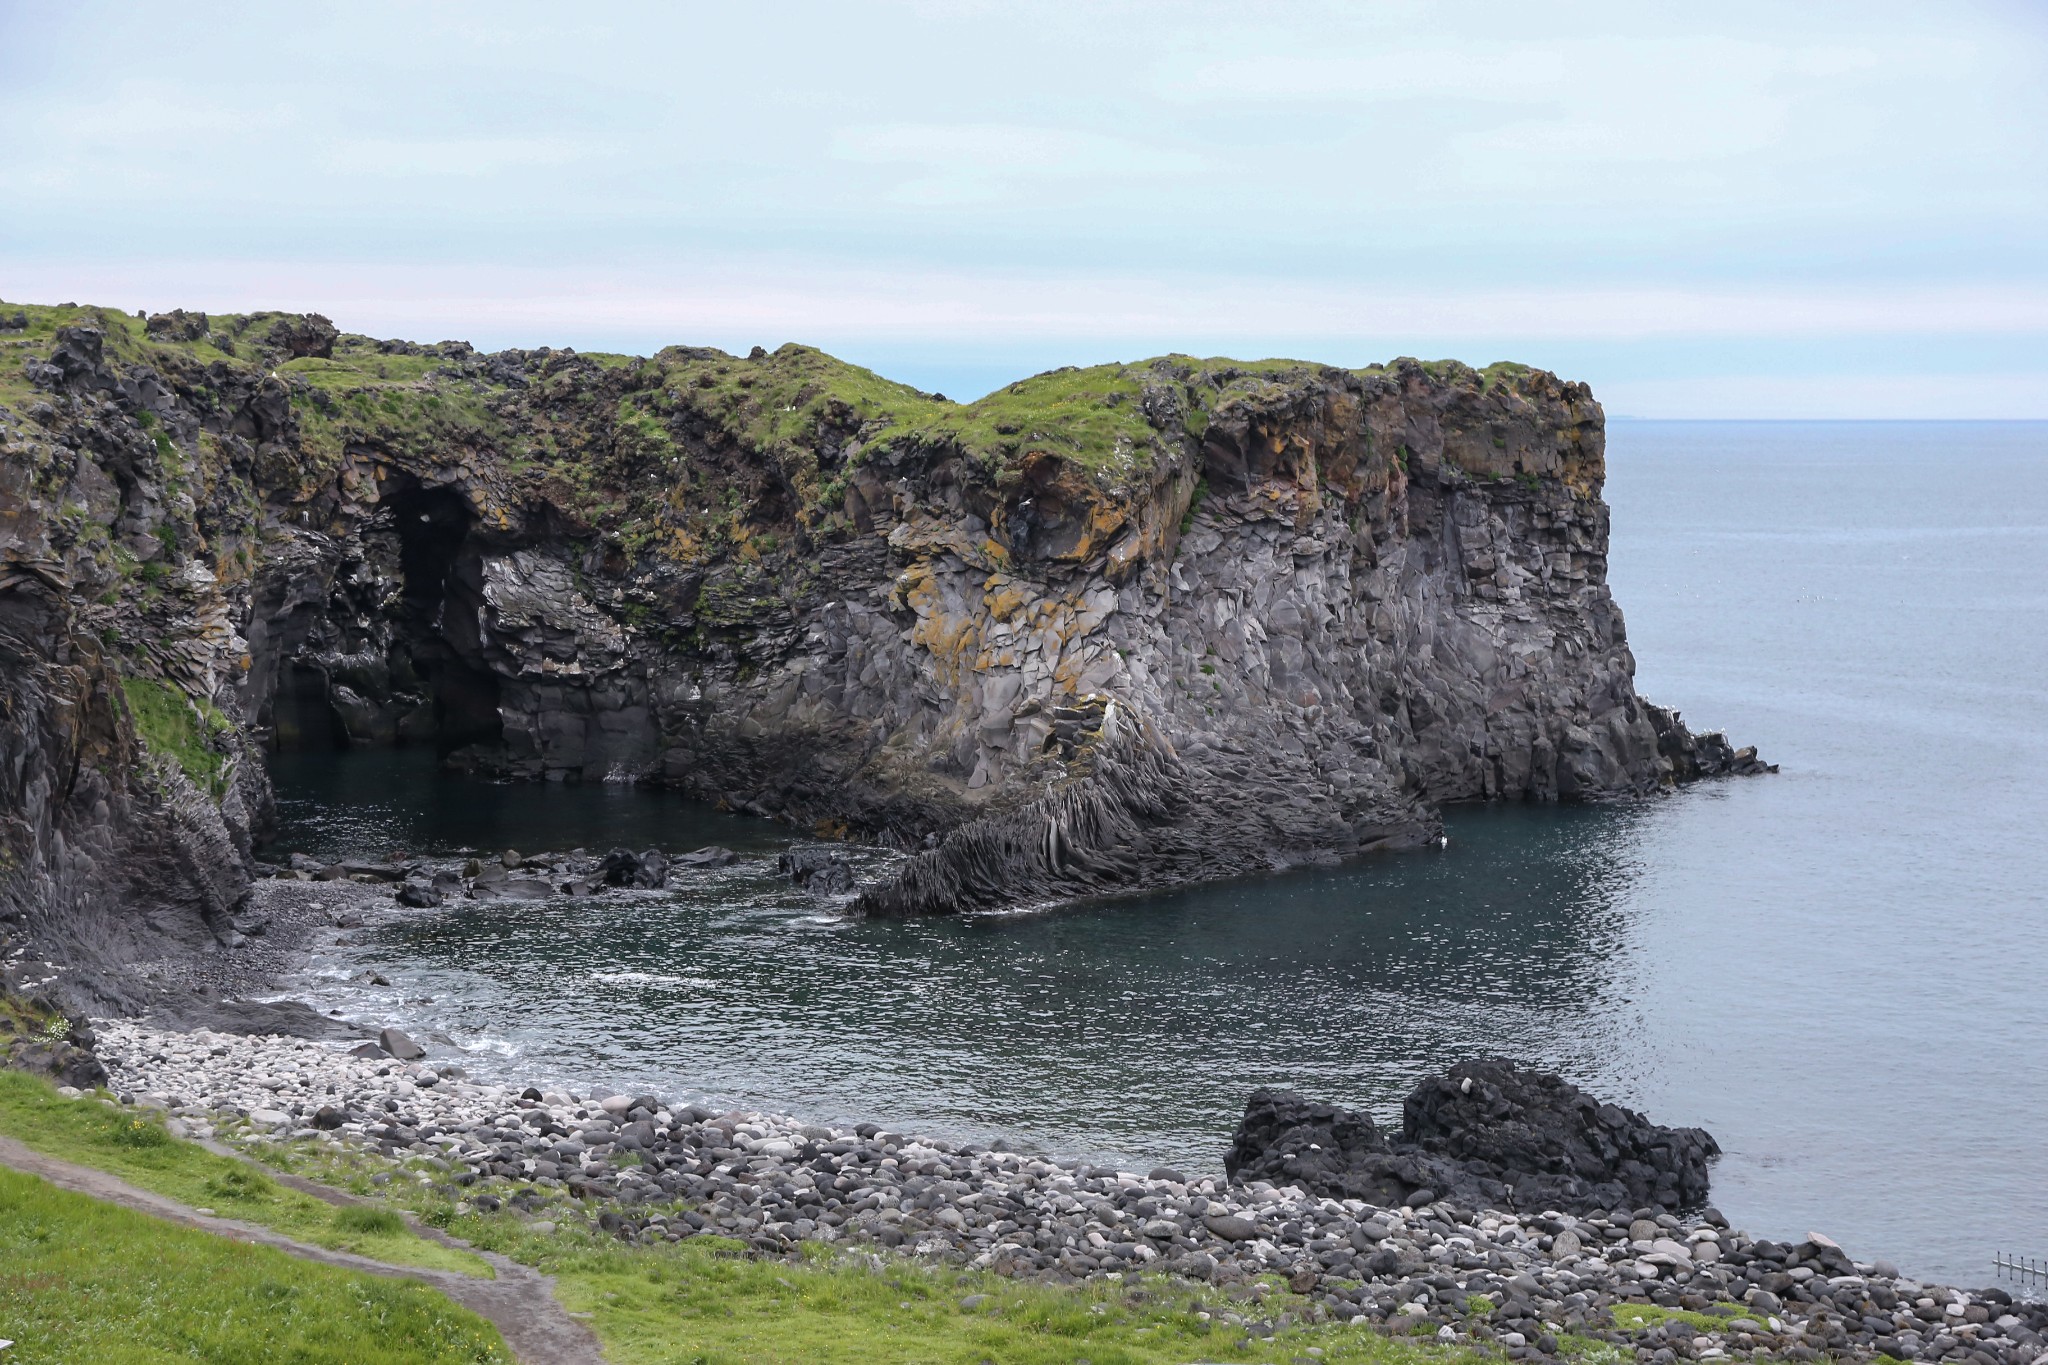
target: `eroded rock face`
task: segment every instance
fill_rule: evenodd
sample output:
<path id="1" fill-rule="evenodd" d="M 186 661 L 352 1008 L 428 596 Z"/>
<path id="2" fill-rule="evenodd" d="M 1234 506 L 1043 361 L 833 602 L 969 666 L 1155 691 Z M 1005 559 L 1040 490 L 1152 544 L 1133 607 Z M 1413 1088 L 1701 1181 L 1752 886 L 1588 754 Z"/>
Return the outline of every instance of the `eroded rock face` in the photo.
<path id="1" fill-rule="evenodd" d="M 1711 1163 L 1721 1150 L 1705 1130 L 1657 1126 L 1637 1112 L 1596 1099 L 1552 1073 L 1521 1069 L 1503 1060 L 1458 1063 L 1443 1076 L 1423 1079 L 1404 1101 L 1402 1132 L 1392 1141 L 1382 1136 L 1369 1116 L 1279 1091 L 1260 1091 L 1250 1099 L 1225 1165 L 1235 1179 L 1297 1184 L 1322 1196 L 1356 1198 L 1380 1205 L 1421 1204 L 1444 1198 L 1468 1207 L 1588 1213 L 1650 1206 L 1675 1211 L 1701 1207 L 1708 1199 Z"/>
<path id="2" fill-rule="evenodd" d="M 746 358 L 676 347 L 645 361 L 340 337 L 318 316 L 121 315 L 38 309 L 0 362 L 0 621 L 9 712 L 33 739 L 4 789 L 13 851 L 0 897 L 37 946 L 96 939 L 141 964 L 152 935 L 204 945 L 238 899 L 268 799 L 255 747 L 432 744 L 450 764 L 499 777 L 653 782 L 832 837 L 878 838 L 922 853 L 854 903 L 866 914 L 946 913 L 1226 875 L 1431 840 L 1448 799 L 1597 799 L 1763 765 L 1636 697 L 1622 619 L 1607 589 L 1602 414 L 1585 387 L 1521 368 L 1218 366 L 1179 358 L 1038 376 L 965 407 L 922 395 L 798 346 Z M 121 692 L 135 679 L 175 689 L 203 731 L 182 775 L 139 742 Z"/>

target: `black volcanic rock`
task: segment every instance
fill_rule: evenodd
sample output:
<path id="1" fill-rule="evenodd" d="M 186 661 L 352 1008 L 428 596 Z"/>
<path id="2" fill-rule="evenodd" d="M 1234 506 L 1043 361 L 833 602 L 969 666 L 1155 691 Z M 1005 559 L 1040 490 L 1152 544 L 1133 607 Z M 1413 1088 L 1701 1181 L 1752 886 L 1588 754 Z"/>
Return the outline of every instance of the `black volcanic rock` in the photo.
<path id="1" fill-rule="evenodd" d="M 668 878 L 668 860 L 659 852 L 651 849 L 636 855 L 627 848 L 613 848 L 603 859 L 599 868 L 604 883 L 611 886 L 654 889 L 666 886 Z"/>
<path id="2" fill-rule="evenodd" d="M 1443 1198 L 1465 1206 L 1585 1213 L 1649 1205 L 1677 1211 L 1705 1204 L 1709 1187 L 1709 1164 L 1721 1149 L 1699 1128 L 1663 1128 L 1631 1110 L 1600 1101 L 1553 1074 L 1518 1068 L 1506 1061 L 1485 1060 L 1458 1064 L 1443 1076 L 1422 1080 L 1405 1100 L 1403 1128 L 1398 1140 L 1385 1139 L 1369 1116 L 1281 1091 L 1258 1091 L 1250 1099 L 1224 1166 L 1233 1180 L 1299 1185 L 1323 1196 L 1359 1199 L 1385 1206 Z"/>

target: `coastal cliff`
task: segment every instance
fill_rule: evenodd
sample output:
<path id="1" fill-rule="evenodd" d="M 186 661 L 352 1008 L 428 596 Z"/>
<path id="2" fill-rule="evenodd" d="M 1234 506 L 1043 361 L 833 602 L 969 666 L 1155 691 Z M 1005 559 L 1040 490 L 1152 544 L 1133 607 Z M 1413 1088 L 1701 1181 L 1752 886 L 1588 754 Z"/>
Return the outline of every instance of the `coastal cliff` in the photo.
<path id="1" fill-rule="evenodd" d="M 0 786 L 0 937 L 77 968 L 104 1005 L 138 1004 L 150 960 L 177 947 L 230 941 L 269 800 L 259 755 L 267 747 L 433 744 L 452 765 L 507 779 L 652 782 L 828 836 L 886 840 L 918 854 L 855 902 L 865 914 L 943 913 L 1217 877 L 1432 840 L 1442 802 L 1625 796 L 1763 764 L 1636 696 L 1622 618 L 1606 587 L 1603 418 L 1587 388 L 1529 368 L 1401 361 L 1365 369 L 1180 357 L 1048 373 L 959 405 L 794 345 L 742 357 L 676 346 L 649 358 L 409 344 L 342 335 L 319 315 L 153 314 L 0 306 L 0 703 L 10 740 Z"/>

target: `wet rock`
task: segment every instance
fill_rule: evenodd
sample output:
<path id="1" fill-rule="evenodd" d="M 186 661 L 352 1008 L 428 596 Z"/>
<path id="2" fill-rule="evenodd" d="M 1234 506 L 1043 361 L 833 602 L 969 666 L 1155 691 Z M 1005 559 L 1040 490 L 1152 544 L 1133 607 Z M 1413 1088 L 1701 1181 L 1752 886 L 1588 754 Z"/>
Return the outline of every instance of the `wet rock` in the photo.
<path id="1" fill-rule="evenodd" d="M 536 901 L 549 898 L 557 893 L 556 887 L 547 882 L 525 877 L 506 877 L 495 880 L 479 879 L 470 890 L 474 899 L 490 900 Z"/>
<path id="2" fill-rule="evenodd" d="M 417 865 L 403 862 L 378 862 L 366 860 L 350 859 L 334 865 L 337 876 L 359 881 L 391 883 L 403 881 L 417 873 Z M 327 870 L 323 869 L 323 877 L 330 880 L 335 878 L 325 876 Z"/>
<path id="3" fill-rule="evenodd" d="M 625 848 L 615 848 L 606 855 L 599 866 L 603 881 L 610 886 L 652 889 L 666 886 L 668 878 L 668 862 L 660 852 L 651 849 L 636 855 Z"/>
<path id="4" fill-rule="evenodd" d="M 429 908 L 441 906 L 444 900 L 443 892 L 433 883 L 415 880 L 406 882 L 394 896 L 398 904 L 414 908 Z"/>
<path id="5" fill-rule="evenodd" d="M 385 1028 L 378 1036 L 378 1042 L 385 1052 L 401 1061 L 415 1061 L 425 1056 L 425 1051 L 404 1032 L 395 1028 Z"/>
<path id="6" fill-rule="evenodd" d="M 851 893 L 856 885 L 852 867 L 842 855 L 831 849 L 818 846 L 796 846 L 778 856 L 777 870 L 799 886 L 821 895 L 841 895 Z"/>
<path id="7" fill-rule="evenodd" d="M 690 852 L 682 854 L 671 860 L 671 865 L 692 868 L 715 868 L 728 866 L 737 861 L 739 855 L 730 849 L 719 846 L 707 846 Z"/>

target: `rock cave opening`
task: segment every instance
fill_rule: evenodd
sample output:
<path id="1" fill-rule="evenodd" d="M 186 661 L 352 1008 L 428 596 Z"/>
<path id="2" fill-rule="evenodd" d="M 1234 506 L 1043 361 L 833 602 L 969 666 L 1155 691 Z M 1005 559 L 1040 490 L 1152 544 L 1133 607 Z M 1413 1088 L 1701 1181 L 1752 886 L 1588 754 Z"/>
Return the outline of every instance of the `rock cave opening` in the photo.
<path id="1" fill-rule="evenodd" d="M 272 752 L 309 753 L 431 745 L 443 760 L 462 751 L 487 752 L 502 742 L 498 683 L 485 658 L 479 618 L 483 607 L 482 561 L 471 535 L 476 517 L 461 497 L 451 490 L 413 485 L 389 494 L 362 542 L 361 558 L 343 565 L 325 602 L 300 606 L 279 638 L 280 655 L 267 707 Z"/>
<path id="2" fill-rule="evenodd" d="M 413 488 L 394 495 L 388 503 L 398 539 L 402 587 L 392 651 L 393 674 L 409 673 L 407 690 L 424 701 L 398 720 L 394 742 L 432 742 L 442 758 L 470 746 L 494 746 L 502 740 L 497 677 L 482 663 L 479 615 L 483 604 L 480 560 L 469 538 L 476 518 L 459 494 L 444 488 Z"/>
<path id="3" fill-rule="evenodd" d="M 270 707 L 270 748 L 277 752 L 311 752 L 344 750 L 351 746 L 350 734 L 341 715 L 332 702 L 327 674 L 319 668 L 296 662 L 283 670 Z"/>

